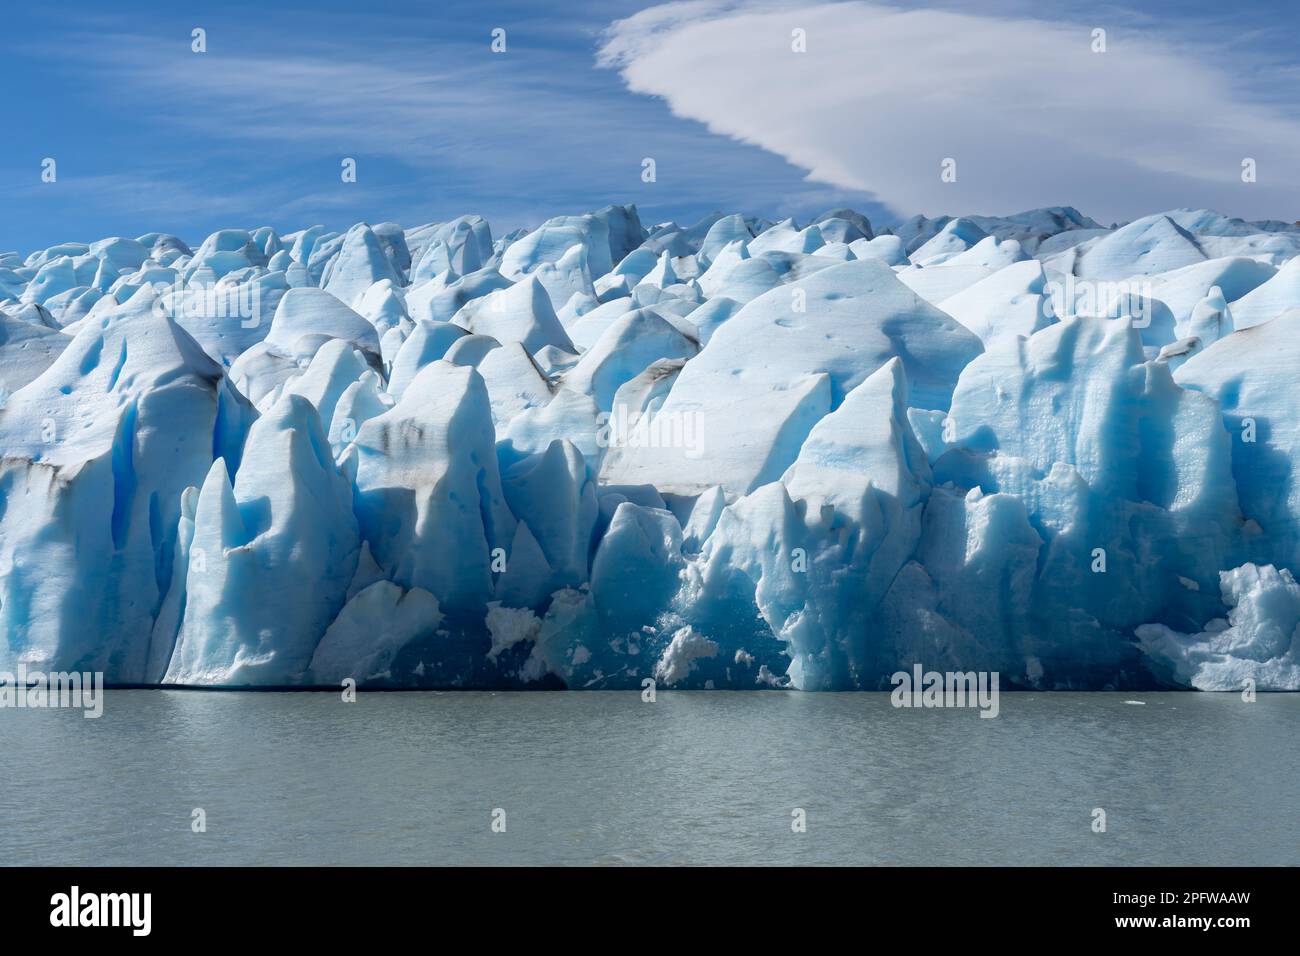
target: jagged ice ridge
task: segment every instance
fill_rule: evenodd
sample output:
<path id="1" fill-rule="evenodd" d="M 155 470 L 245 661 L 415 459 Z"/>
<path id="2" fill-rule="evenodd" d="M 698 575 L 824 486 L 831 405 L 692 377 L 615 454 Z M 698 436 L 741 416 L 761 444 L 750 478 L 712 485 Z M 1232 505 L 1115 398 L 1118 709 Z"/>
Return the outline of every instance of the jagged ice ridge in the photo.
<path id="1" fill-rule="evenodd" d="M 916 218 L 878 234 L 861 214 L 835 209 L 804 225 L 716 213 L 693 225 L 643 225 L 634 206 L 614 206 L 495 238 L 477 215 L 413 228 L 359 223 L 346 232 L 221 229 L 195 248 L 160 233 L 0 257 L 0 669 L 100 670 L 112 684 L 326 686 L 631 688 L 648 678 L 676 687 L 883 689 L 897 669 L 998 670 L 1006 687 L 1300 689 L 1300 374 L 1300 227 L 1180 209 L 1107 229 L 1066 207 L 1006 217 Z"/>

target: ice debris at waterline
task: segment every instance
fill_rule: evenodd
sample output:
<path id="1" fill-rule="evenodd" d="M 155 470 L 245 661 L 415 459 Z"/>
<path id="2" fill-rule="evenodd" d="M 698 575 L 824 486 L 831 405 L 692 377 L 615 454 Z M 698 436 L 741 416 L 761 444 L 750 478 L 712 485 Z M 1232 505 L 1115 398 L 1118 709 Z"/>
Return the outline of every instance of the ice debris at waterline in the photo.
<path id="1" fill-rule="evenodd" d="M 1001 218 L 916 218 L 879 235 L 861 214 L 838 209 L 803 225 L 731 215 L 644 227 L 634 206 L 614 206 L 495 238 L 480 216 L 416 227 L 358 224 L 346 232 L 221 229 L 194 248 L 171 234 L 67 243 L 29 255 L 0 254 L 0 670 L 103 671 L 109 682 L 250 686 L 363 686 L 631 688 L 648 678 L 676 687 L 888 689 L 889 675 L 918 661 L 941 671 L 998 670 L 1004 688 L 1300 689 L 1300 468 L 1300 227 L 1180 209 L 1107 229 L 1067 207 Z"/>

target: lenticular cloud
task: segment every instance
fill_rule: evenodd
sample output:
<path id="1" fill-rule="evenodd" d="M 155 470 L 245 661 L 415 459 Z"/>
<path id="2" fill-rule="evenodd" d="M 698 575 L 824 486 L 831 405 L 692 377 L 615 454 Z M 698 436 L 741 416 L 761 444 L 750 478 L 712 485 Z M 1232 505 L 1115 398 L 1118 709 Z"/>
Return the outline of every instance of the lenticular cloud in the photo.
<path id="1" fill-rule="evenodd" d="M 864 2 L 805 4 L 771 0 L 742 3 L 702 1 L 656 5 L 610 25 L 603 36 L 597 63 L 616 70 L 630 91 L 663 99 L 673 114 L 782 157 L 816 181 L 886 197 L 893 209 L 908 212 L 980 207 L 1013 209 L 1073 202 L 1109 224 L 1153 209 L 1205 203 L 1267 217 L 1300 201 L 1300 187 L 1290 172 L 1300 151 L 1300 126 L 1278 104 L 1279 83 L 1263 81 L 1248 59 L 1224 58 L 1221 47 L 1202 48 L 1172 32 L 1145 32 L 1114 13 L 1080 22 Z M 1248 186 L 1240 179 L 1246 158 L 1261 172 Z M 954 163 L 956 178 L 939 175 L 945 160 Z"/>
<path id="2" fill-rule="evenodd" d="M 1004 217 L 915 218 L 881 234 L 851 209 L 773 224 L 737 213 L 645 228 L 633 206 L 613 206 L 496 238 L 479 216 L 415 227 L 360 223 L 345 232 L 220 229 L 196 247 L 159 233 L 0 257 L 0 670 L 100 670 L 111 683 L 236 686 L 571 687 L 881 689 L 898 668 L 1000 671 L 1004 687 L 1299 689 L 1300 391 L 1300 227 L 1182 209 L 1107 228 L 1068 207 Z"/>

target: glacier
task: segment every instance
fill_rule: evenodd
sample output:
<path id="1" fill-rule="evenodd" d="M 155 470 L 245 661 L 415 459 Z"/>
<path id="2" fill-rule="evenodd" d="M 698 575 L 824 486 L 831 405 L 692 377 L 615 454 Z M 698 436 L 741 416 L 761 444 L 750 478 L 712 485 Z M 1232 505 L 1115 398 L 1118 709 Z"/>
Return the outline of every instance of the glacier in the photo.
<path id="1" fill-rule="evenodd" d="M 899 668 L 998 671 L 1004 689 L 1300 690 L 1300 227 L 1180 208 L 1107 228 L 1068 206 L 1004 216 L 915 217 L 883 230 L 848 208 L 799 222 L 716 212 L 695 223 L 644 223 L 635 205 L 615 205 L 497 236 L 479 215 L 416 226 L 358 223 L 343 231 L 224 228 L 194 244 L 161 232 L 0 256 L 0 670 L 99 671 L 114 686 L 454 688 L 678 688 L 882 690 Z"/>

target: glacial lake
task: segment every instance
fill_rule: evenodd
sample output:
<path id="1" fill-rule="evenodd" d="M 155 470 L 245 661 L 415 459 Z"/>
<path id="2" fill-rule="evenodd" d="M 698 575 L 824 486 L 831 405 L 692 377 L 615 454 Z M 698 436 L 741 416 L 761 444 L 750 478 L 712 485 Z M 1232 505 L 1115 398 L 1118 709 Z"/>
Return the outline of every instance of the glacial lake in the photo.
<path id="1" fill-rule="evenodd" d="M 806 694 L 795 692 L 661 692 L 652 704 L 633 692 L 363 693 L 347 704 L 337 694 L 123 690 L 107 692 L 102 718 L 86 719 L 76 710 L 0 710 L 0 746 L 6 768 L 0 792 L 0 857 L 8 864 L 852 864 L 1296 864 L 1300 859 L 1300 694 L 1265 695 L 1248 704 L 1237 694 L 1002 694 L 999 717 L 984 720 L 976 710 L 894 709 L 887 694 Z M 1105 810 L 1106 832 L 1093 832 L 1096 808 Z M 194 833 L 195 809 L 201 809 L 207 831 Z M 806 831 L 793 832 L 801 809 Z"/>

